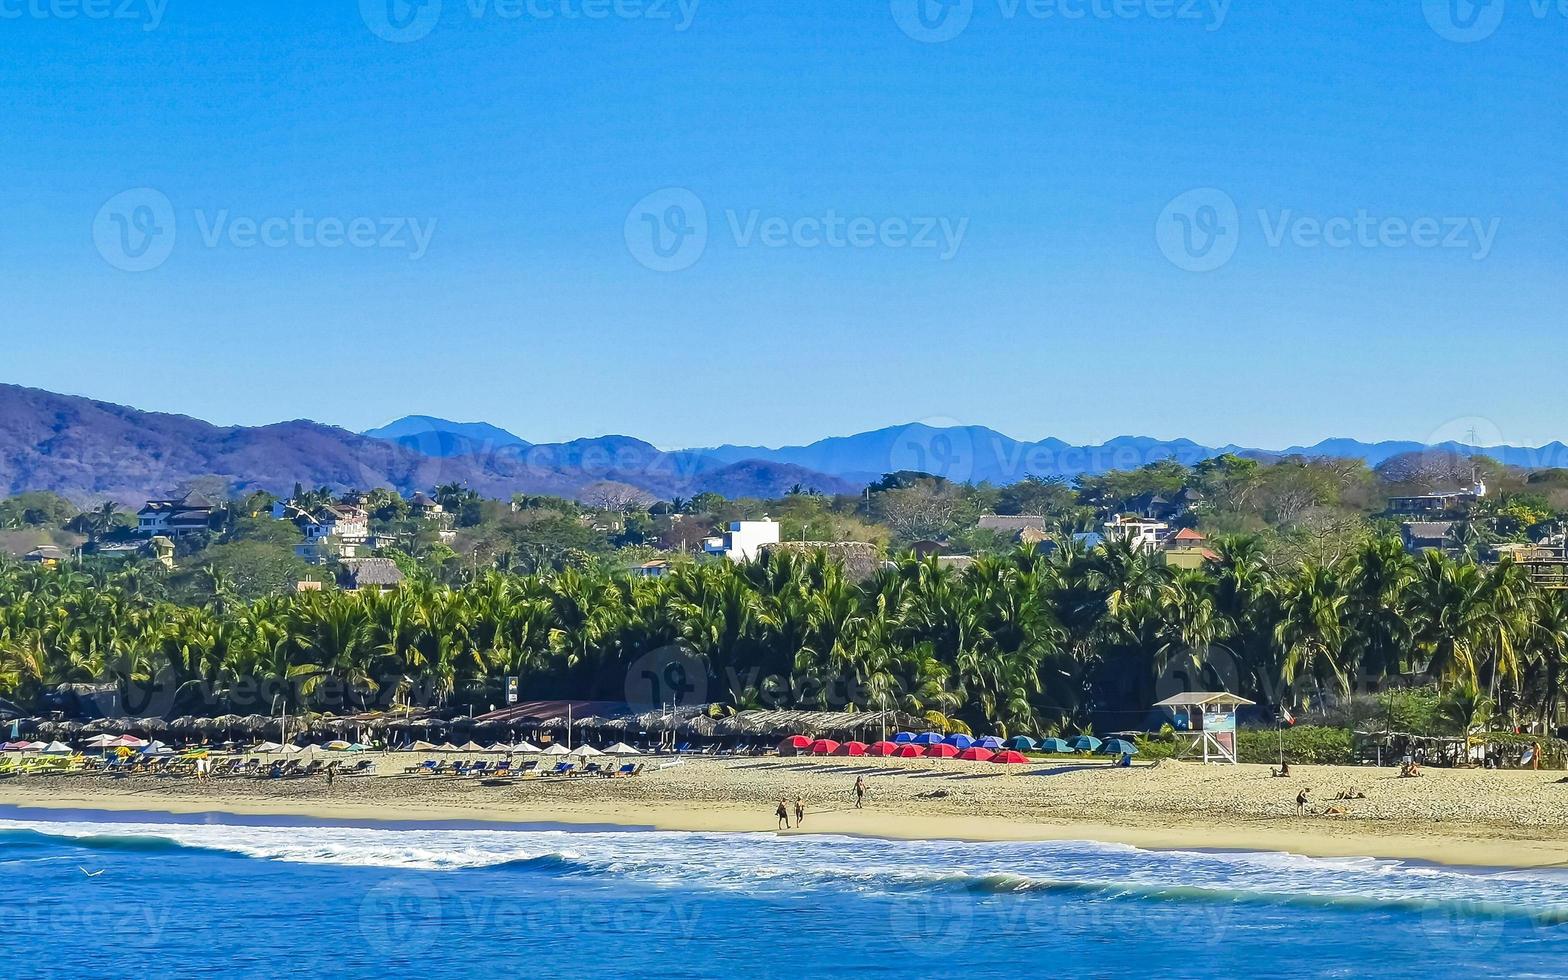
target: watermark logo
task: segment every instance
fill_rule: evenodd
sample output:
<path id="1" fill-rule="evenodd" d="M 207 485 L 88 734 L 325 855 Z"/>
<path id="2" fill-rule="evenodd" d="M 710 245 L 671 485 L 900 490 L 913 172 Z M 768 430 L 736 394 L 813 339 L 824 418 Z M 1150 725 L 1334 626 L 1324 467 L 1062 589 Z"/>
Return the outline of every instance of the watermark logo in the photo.
<path id="1" fill-rule="evenodd" d="M 913 471 L 939 477 L 955 483 L 967 483 L 975 472 L 976 450 L 971 430 L 952 420 L 942 419 L 909 425 L 896 434 L 889 455 L 889 472 Z"/>
<path id="2" fill-rule="evenodd" d="M 125 272 L 145 272 L 161 266 L 174 250 L 177 234 L 174 208 L 168 197 L 155 189 L 143 187 L 125 191 L 112 197 L 101 206 L 93 222 L 92 233 L 97 252 L 112 266 Z"/>
<path id="3" fill-rule="evenodd" d="M 422 39 L 431 33 L 440 21 L 443 4 L 442 0 L 360 0 L 360 12 L 365 23 L 376 36 L 393 43 L 411 43 Z"/>
<path id="4" fill-rule="evenodd" d="M 892 16 L 899 27 L 909 38 L 922 43 L 939 43 L 949 41 L 963 33 L 971 21 L 974 10 L 974 0 L 891 0 Z"/>
<path id="5" fill-rule="evenodd" d="M 627 214 L 624 229 L 626 245 L 633 258 L 645 267 L 657 272 L 676 272 L 689 268 L 701 259 L 707 248 L 709 231 L 706 207 L 700 198 L 688 189 L 672 187 L 655 191 L 636 203 Z"/>
<path id="6" fill-rule="evenodd" d="M 442 900 L 435 887 L 426 880 L 388 880 L 370 889 L 362 901 L 359 914 L 360 932 L 371 947 L 383 955 L 405 957 L 422 953 L 432 945 L 439 934 L 442 920 Z"/>
<path id="7" fill-rule="evenodd" d="M 1494 34 L 1502 22 L 1506 9 L 1506 0 L 1423 0 L 1423 11 L 1429 25 L 1441 37 L 1457 43 L 1472 43 L 1487 39 Z"/>
<path id="8" fill-rule="evenodd" d="M 652 650 L 635 659 L 628 667 L 625 680 L 625 700 L 632 708 L 647 710 L 670 704 L 693 705 L 706 703 L 708 699 L 708 668 L 704 658 L 672 645 Z"/>
<path id="9" fill-rule="evenodd" d="M 375 249 L 406 252 L 412 261 L 425 257 L 438 223 L 434 218 L 312 215 L 299 208 L 287 215 L 253 216 L 232 214 L 227 208 L 211 212 L 198 208 L 190 214 L 202 246 L 211 249 Z M 153 188 L 137 188 L 115 195 L 100 208 L 92 224 L 93 241 L 101 257 L 114 268 L 129 272 L 146 272 L 160 267 L 173 254 L 178 238 L 179 215 L 168 197 Z"/>
<path id="10" fill-rule="evenodd" d="M 1161 212 L 1156 225 L 1156 242 L 1166 258 L 1179 268 L 1192 272 L 1208 272 L 1219 268 L 1231 260 L 1239 243 L 1240 219 L 1236 202 L 1223 191 L 1211 187 L 1190 190 L 1171 200 Z"/>
<path id="11" fill-rule="evenodd" d="M 1255 210 L 1259 239 L 1270 249 L 1393 250 L 1412 249 L 1436 251 L 1465 252 L 1475 262 L 1490 257 L 1502 220 L 1496 217 L 1427 215 L 1412 217 L 1374 213 L 1364 207 L 1345 214 L 1319 215 L 1302 213 L 1292 208 L 1262 209 Z M 1173 265 L 1190 272 L 1210 272 L 1230 262 L 1242 240 L 1241 215 L 1233 198 L 1217 188 L 1200 188 L 1180 194 L 1165 206 L 1156 222 L 1155 239 L 1161 251 Z"/>
<path id="12" fill-rule="evenodd" d="M 726 234 L 729 245 L 737 249 L 864 250 L 881 249 L 935 254 L 940 262 L 955 259 L 967 235 L 969 219 L 944 216 L 900 215 L 885 216 L 845 215 L 830 207 L 819 214 L 766 214 L 760 209 L 725 208 L 715 226 L 722 240 Z M 664 188 L 641 199 L 627 214 L 623 231 L 628 251 L 637 262 L 657 272 L 676 272 L 689 268 L 703 257 L 713 237 L 705 202 L 687 188 Z"/>

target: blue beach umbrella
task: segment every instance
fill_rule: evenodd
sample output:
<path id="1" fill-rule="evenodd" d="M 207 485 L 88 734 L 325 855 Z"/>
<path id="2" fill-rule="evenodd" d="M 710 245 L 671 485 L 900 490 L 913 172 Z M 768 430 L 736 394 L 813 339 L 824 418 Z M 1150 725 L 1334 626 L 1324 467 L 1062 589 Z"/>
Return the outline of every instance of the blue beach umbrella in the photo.
<path id="1" fill-rule="evenodd" d="M 891 740 L 897 744 L 906 744 L 913 743 L 916 738 L 915 734 L 908 732 L 899 732 Z"/>
<path id="2" fill-rule="evenodd" d="M 926 732 L 915 736 L 913 740 L 914 744 L 925 746 L 929 746 L 942 743 L 943 737 L 941 734 L 933 732 Z"/>
<path id="3" fill-rule="evenodd" d="M 994 736 L 986 736 L 977 740 L 972 744 L 976 747 L 987 749 L 994 752 L 1003 748 L 1003 744 L 1001 740 Z"/>
<path id="4" fill-rule="evenodd" d="M 1066 754 L 1072 750 L 1071 746 L 1063 739 L 1054 737 L 1043 739 L 1039 747 L 1041 751 L 1054 754 Z"/>
<path id="5" fill-rule="evenodd" d="M 1031 751 L 1038 747 L 1036 742 L 1032 739 L 1028 737 L 1019 735 L 1009 739 L 1006 743 L 1007 748 L 1017 751 Z"/>
<path id="6" fill-rule="evenodd" d="M 1078 751 L 1085 751 L 1092 752 L 1099 748 L 1102 744 L 1101 740 L 1089 735 L 1080 735 L 1070 743 L 1072 749 Z"/>
<path id="7" fill-rule="evenodd" d="M 974 740 L 969 736 L 959 733 L 954 733 L 946 736 L 942 741 L 961 750 L 967 749 L 974 744 Z"/>
<path id="8" fill-rule="evenodd" d="M 1136 746 L 1126 740 L 1114 738 L 1104 743 L 1100 750 L 1104 754 L 1117 756 L 1124 755 L 1136 755 L 1138 751 Z"/>

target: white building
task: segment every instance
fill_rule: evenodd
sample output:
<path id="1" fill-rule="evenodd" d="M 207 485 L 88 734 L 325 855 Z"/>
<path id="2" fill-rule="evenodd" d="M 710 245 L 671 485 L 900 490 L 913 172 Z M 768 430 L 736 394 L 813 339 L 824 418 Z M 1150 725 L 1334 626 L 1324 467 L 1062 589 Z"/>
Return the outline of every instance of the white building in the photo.
<path id="1" fill-rule="evenodd" d="M 1170 528 L 1166 523 L 1132 515 L 1117 515 L 1103 525 L 1105 540 L 1129 542 L 1136 548 L 1148 552 L 1153 552 L 1158 550 L 1165 533 Z"/>
<path id="2" fill-rule="evenodd" d="M 778 544 L 780 540 L 780 523 L 769 519 L 756 521 L 735 521 L 730 523 L 728 531 L 724 535 L 706 538 L 704 542 L 704 549 L 707 554 L 724 556 L 735 562 L 756 560 L 764 546 Z"/>

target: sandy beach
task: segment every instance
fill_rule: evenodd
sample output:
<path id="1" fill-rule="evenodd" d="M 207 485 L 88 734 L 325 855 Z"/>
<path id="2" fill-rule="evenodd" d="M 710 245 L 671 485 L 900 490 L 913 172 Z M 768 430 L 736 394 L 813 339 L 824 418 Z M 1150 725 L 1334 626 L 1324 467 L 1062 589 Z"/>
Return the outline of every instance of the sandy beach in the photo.
<path id="1" fill-rule="evenodd" d="M 1066 762 L 1014 767 L 914 760 L 693 759 L 626 779 L 527 780 L 493 788 L 473 779 L 397 776 L 417 756 L 378 757 L 380 776 L 298 780 L 128 778 L 68 775 L 17 777 L 0 782 L 0 805 L 47 808 L 288 815 L 339 819 L 607 824 L 690 831 L 774 832 L 777 800 L 802 798 L 808 815 L 801 831 L 913 839 L 1006 840 L 1083 839 L 1161 849 L 1271 850 L 1326 857 L 1364 856 L 1495 867 L 1568 867 L 1568 786 L 1557 772 L 1428 769 L 1422 778 L 1402 779 L 1391 769 L 1296 767 L 1292 779 L 1271 778 L 1266 766 L 1212 766 L 1171 761 L 1122 769 Z M 866 808 L 856 811 L 851 790 L 858 776 L 868 784 Z M 1295 796 L 1310 787 L 1314 813 L 1296 815 Z M 1353 787 L 1367 798 L 1340 802 L 1331 797 Z"/>

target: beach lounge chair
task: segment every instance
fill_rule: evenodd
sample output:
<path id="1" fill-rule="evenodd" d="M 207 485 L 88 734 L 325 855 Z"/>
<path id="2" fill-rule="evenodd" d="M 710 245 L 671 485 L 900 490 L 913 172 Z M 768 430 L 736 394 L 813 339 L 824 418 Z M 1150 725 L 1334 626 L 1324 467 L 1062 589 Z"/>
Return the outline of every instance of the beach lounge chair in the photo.
<path id="1" fill-rule="evenodd" d="M 404 767 L 403 772 L 404 775 L 411 775 L 428 773 L 433 771 L 437 768 L 438 764 L 437 760 L 430 759 L 422 762 L 416 765 Z"/>
<path id="2" fill-rule="evenodd" d="M 372 760 L 359 760 L 355 765 L 347 769 L 339 771 L 341 775 L 350 776 L 363 776 L 374 775 L 376 770 L 376 763 Z"/>
<path id="3" fill-rule="evenodd" d="M 640 767 L 639 765 L 632 763 L 627 763 L 616 770 L 607 774 L 612 778 L 619 778 L 628 777 L 636 774 Z"/>

